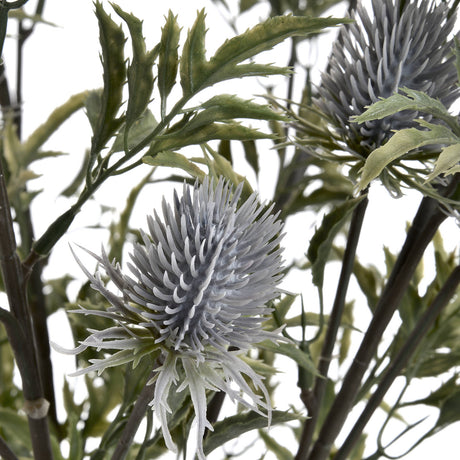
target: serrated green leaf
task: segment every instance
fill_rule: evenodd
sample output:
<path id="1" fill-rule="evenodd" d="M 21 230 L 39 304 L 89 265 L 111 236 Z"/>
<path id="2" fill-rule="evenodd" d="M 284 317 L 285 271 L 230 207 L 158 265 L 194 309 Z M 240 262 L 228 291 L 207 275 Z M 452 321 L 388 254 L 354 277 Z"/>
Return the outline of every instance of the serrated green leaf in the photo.
<path id="1" fill-rule="evenodd" d="M 405 87 L 401 89 L 404 94 L 396 93 L 389 97 L 376 102 L 369 107 L 365 112 L 358 116 L 352 118 L 355 123 L 361 123 L 378 119 L 382 119 L 389 116 L 404 110 L 418 111 L 431 114 L 437 118 L 456 125 L 456 118 L 450 115 L 445 106 L 437 99 L 432 98 L 425 93 Z"/>
<path id="2" fill-rule="evenodd" d="M 121 119 L 117 119 L 116 116 L 122 102 L 122 92 L 126 77 L 126 70 L 124 54 L 124 47 L 126 39 L 121 27 L 116 24 L 104 10 L 101 3 L 98 0 L 95 4 L 95 10 L 99 26 L 99 38 L 102 51 L 103 77 L 104 84 L 99 106 L 97 118 L 92 122 L 93 132 L 91 151 L 93 157 L 98 154 L 105 145 L 108 140 L 118 128 L 121 123 Z M 90 160 L 90 169 L 95 159 L 95 157 Z M 90 102 L 93 104 L 98 101 L 94 99 Z"/>
<path id="3" fill-rule="evenodd" d="M 203 70 L 206 62 L 205 53 L 205 38 L 206 32 L 205 19 L 206 15 L 205 15 L 204 9 L 198 12 L 196 20 L 192 27 L 188 32 L 186 41 L 184 45 L 180 61 L 180 81 L 184 96 L 188 96 L 196 91 L 196 82 Z"/>
<path id="4" fill-rule="evenodd" d="M 244 100 L 233 95 L 224 94 L 213 97 L 201 105 L 198 109 L 202 109 L 185 125 L 183 132 L 187 132 L 192 131 L 215 122 L 229 121 L 233 119 L 243 118 L 263 120 L 287 120 L 287 118 L 275 112 L 267 105 L 261 105 L 248 100 Z"/>
<path id="5" fill-rule="evenodd" d="M 251 430 L 263 428 L 267 426 L 267 418 L 252 411 L 225 418 L 214 425 L 214 431 L 209 433 L 204 442 L 204 452 L 206 456 L 215 449 L 230 440 L 234 439 Z M 291 413 L 280 411 L 272 411 L 272 425 L 283 423 L 299 419 L 299 416 Z"/>
<path id="6" fill-rule="evenodd" d="M 384 145 L 371 152 L 364 165 L 358 187 L 358 191 L 365 189 L 371 181 L 379 176 L 385 167 L 408 152 L 414 149 L 429 145 L 438 144 L 447 144 L 458 143 L 460 139 L 455 136 L 450 129 L 442 125 L 436 125 L 419 120 L 419 122 L 422 127 L 428 128 L 428 130 L 422 130 L 415 128 L 404 129 L 396 132 Z"/>
<path id="7" fill-rule="evenodd" d="M 162 151 L 152 156 L 144 156 L 142 159 L 143 162 L 152 166 L 174 167 L 182 169 L 193 177 L 203 180 L 206 175 L 204 171 L 203 171 L 191 161 L 184 156 L 178 153 L 170 151 Z"/>
<path id="8" fill-rule="evenodd" d="M 126 115 L 125 138 L 127 138 L 131 127 L 145 111 L 150 100 L 153 89 L 154 81 L 152 68 L 155 60 L 159 52 L 159 46 L 148 52 L 147 52 L 143 35 L 142 26 L 142 22 L 133 15 L 125 12 L 118 6 L 113 5 L 114 10 L 127 24 L 130 34 L 132 43 L 133 57 L 127 71 L 129 96 L 128 99 Z"/>
<path id="9" fill-rule="evenodd" d="M 349 217 L 354 208 L 365 198 L 359 197 L 357 198 L 348 200 L 333 209 L 332 211 L 325 215 L 320 226 L 316 231 L 310 242 L 307 254 L 308 258 L 312 264 L 312 278 L 315 285 L 321 288 L 323 284 L 324 270 L 326 264 L 331 250 L 334 239 Z"/>
<path id="10" fill-rule="evenodd" d="M 262 23 L 231 39 L 225 41 L 210 60 L 205 64 L 201 62 L 201 72 L 195 76 L 192 87 L 196 90 L 205 88 L 219 82 L 233 78 L 247 76 L 251 69 L 247 65 L 242 69 L 237 65 L 251 58 L 260 53 L 271 49 L 288 37 L 299 36 L 304 36 L 312 33 L 316 33 L 327 27 L 335 26 L 348 21 L 331 18 L 310 18 L 298 16 L 278 16 L 269 19 Z M 259 67 L 257 71 L 264 70 Z"/>
<path id="11" fill-rule="evenodd" d="M 163 26 L 160 46 L 158 72 L 158 84 L 161 100 L 161 115 L 164 119 L 166 112 L 166 100 L 172 89 L 176 81 L 179 60 L 178 57 L 178 47 L 180 35 L 180 29 L 177 22 L 177 16 L 174 16 L 170 10 L 164 28 Z"/>
<path id="12" fill-rule="evenodd" d="M 442 149 L 441 153 L 436 161 L 434 170 L 428 177 L 426 180 L 428 182 L 432 180 L 441 174 L 448 175 L 453 167 L 457 165 L 460 161 L 460 143 L 456 143 Z"/>
<path id="13" fill-rule="evenodd" d="M 214 140 L 247 140 L 271 138 L 274 137 L 270 134 L 264 133 L 258 130 L 243 126 L 237 123 L 213 123 L 201 127 L 193 131 L 180 132 L 160 137 L 149 149 L 146 156 L 151 156 L 158 152 L 178 149 L 190 145 L 199 145 Z"/>
<path id="14" fill-rule="evenodd" d="M 274 353 L 281 354 L 288 357 L 292 359 L 300 366 L 314 375 L 319 375 L 317 370 L 313 362 L 308 354 L 300 350 L 298 346 L 292 343 L 286 343 L 282 342 L 278 343 L 274 343 L 270 341 L 264 341 L 256 345 L 257 347 L 266 350 L 270 351 Z"/>

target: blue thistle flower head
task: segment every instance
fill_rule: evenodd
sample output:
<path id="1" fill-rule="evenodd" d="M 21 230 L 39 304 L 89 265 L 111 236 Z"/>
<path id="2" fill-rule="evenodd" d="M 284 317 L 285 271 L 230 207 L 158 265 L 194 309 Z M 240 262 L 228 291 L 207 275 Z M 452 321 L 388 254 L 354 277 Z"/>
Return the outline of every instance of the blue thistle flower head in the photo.
<path id="1" fill-rule="evenodd" d="M 175 194 L 173 207 L 163 200 L 163 219 L 156 212 L 148 218 L 148 233 L 141 231 L 141 242 L 134 244 L 127 275 L 117 263 L 109 261 L 105 251 L 99 256 L 91 253 L 118 291 L 114 293 L 103 280 L 99 270 L 94 276 L 78 261 L 91 282 L 91 286 L 102 294 L 111 305 L 106 311 L 81 309 L 77 311 L 112 318 L 117 326 L 101 331 L 95 331 L 72 352 L 78 353 L 89 347 L 119 351 L 103 359 L 95 359 L 90 366 L 75 373 L 80 374 L 95 370 L 100 372 L 107 367 L 140 359 L 145 353 L 160 352 L 160 364 L 149 384 L 155 384 L 154 398 L 151 404 L 161 423 L 165 442 L 170 450 L 176 449 L 168 428 L 167 414 L 170 410 L 167 400 L 171 387 L 176 384 L 179 391 L 187 389 L 190 393 L 198 424 L 198 455 L 204 459 L 202 440 L 206 427 L 213 429 L 206 419 L 206 389 L 223 390 L 233 399 L 258 412 L 270 414 L 271 409 L 267 391 L 261 377 L 239 356 L 263 340 L 279 341 L 279 331 L 265 331 L 262 326 L 272 310 L 265 305 L 279 295 L 278 284 L 282 277 L 281 234 L 282 224 L 272 212 L 272 207 L 265 209 L 259 204 L 257 195 L 253 194 L 238 206 L 242 190 L 242 183 L 233 192 L 228 182 L 221 179 L 216 183 L 206 178 L 201 186 L 197 182 L 192 190 L 185 184 L 182 198 Z M 248 386 L 247 377 L 264 397 Z M 234 384 L 242 391 L 234 391 Z"/>
<path id="2" fill-rule="evenodd" d="M 332 52 L 327 71 L 323 74 L 318 105 L 327 116 L 351 152 L 365 157 L 392 136 L 392 131 L 415 126 L 414 119 L 420 115 L 413 111 L 404 111 L 380 120 L 358 124 L 350 122 L 351 117 L 362 114 L 366 107 L 382 98 L 387 98 L 404 87 L 425 92 L 430 96 L 438 99 L 448 108 L 458 96 L 457 73 L 452 53 L 453 43 L 450 38 L 455 22 L 455 14 L 448 18 L 448 6 L 444 3 L 436 4 L 434 0 L 416 0 L 409 2 L 402 9 L 399 0 L 372 0 L 373 20 L 360 0 L 353 18 L 356 22 L 342 27 Z"/>

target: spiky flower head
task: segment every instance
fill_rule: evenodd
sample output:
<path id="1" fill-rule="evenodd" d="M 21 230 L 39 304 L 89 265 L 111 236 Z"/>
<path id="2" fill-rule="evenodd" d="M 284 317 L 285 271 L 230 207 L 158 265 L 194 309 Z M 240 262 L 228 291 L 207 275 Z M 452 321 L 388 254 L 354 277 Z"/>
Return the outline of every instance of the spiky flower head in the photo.
<path id="1" fill-rule="evenodd" d="M 79 261 L 91 282 L 91 286 L 102 294 L 111 305 L 106 311 L 80 310 L 86 313 L 112 318 L 118 325 L 102 331 L 94 331 L 74 352 L 80 352 L 88 347 L 121 350 L 107 358 L 92 360 L 92 365 L 77 372 L 100 371 L 117 363 L 138 360 L 145 353 L 157 352 L 161 363 L 150 383 L 156 385 L 152 406 L 161 423 L 165 441 L 169 449 L 175 449 L 168 427 L 167 414 L 170 410 L 167 399 L 172 385 L 178 385 L 178 391 L 189 389 L 198 425 L 198 455 L 204 459 L 202 444 L 205 427 L 211 428 L 206 417 L 206 389 L 223 390 L 233 399 L 260 413 L 262 408 L 270 418 L 270 402 L 262 379 L 240 356 L 255 344 L 267 339 L 274 341 L 279 340 L 279 331 L 264 331 L 262 326 L 271 310 L 265 305 L 279 295 L 278 284 L 282 277 L 282 264 L 280 244 L 282 224 L 272 212 L 272 207 L 264 210 L 255 193 L 238 206 L 242 188 L 241 183 L 233 193 L 228 183 L 221 179 L 216 183 L 205 179 L 202 185 L 196 183 L 192 192 L 185 184 L 182 198 L 175 194 L 173 208 L 163 199 L 163 220 L 156 213 L 148 218 L 148 233 L 141 232 L 141 242 L 134 244 L 129 265 L 130 275 L 124 273 L 118 264 L 109 260 L 103 249 L 101 257 L 91 253 L 119 292 L 110 291 L 98 271 L 93 277 Z M 246 377 L 263 393 L 263 398 L 252 390 Z M 242 391 L 234 391 L 234 384 Z"/>
<path id="2" fill-rule="evenodd" d="M 357 9 L 352 18 L 357 21 L 341 28 L 319 90 L 321 98 L 318 103 L 323 112 L 328 116 L 350 151 L 364 157 L 392 136 L 392 131 L 415 126 L 414 119 L 419 116 L 416 112 L 404 111 L 380 120 L 358 124 L 349 122 L 351 117 L 363 113 L 366 107 L 382 98 L 387 98 L 404 87 L 425 92 L 431 97 L 439 99 L 448 108 L 458 96 L 457 75 L 450 38 L 455 21 L 455 15 L 449 18 L 447 3 L 436 4 L 435 0 L 422 0 L 406 1 L 404 7 L 399 0 L 372 0 L 373 20 L 362 3 L 358 1 Z"/>

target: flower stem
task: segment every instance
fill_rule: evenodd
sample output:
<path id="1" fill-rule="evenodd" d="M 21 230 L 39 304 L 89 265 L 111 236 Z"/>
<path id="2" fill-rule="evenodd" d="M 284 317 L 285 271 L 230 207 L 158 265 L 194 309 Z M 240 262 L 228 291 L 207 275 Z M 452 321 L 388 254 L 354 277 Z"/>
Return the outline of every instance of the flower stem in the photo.
<path id="1" fill-rule="evenodd" d="M 11 318 L 7 318 L 4 314 L 6 329 L 10 343 L 13 349 L 22 380 L 24 397 L 26 401 L 33 402 L 44 398 L 40 375 L 35 354 L 35 336 L 26 296 L 26 282 L 19 258 L 16 252 L 16 244 L 10 207 L 2 164 L 0 160 L 0 236 L 0 263 L 3 280 L 11 312 Z M 29 426 L 33 449 L 36 460 L 48 460 L 53 458 L 51 447 L 46 414 L 36 419 L 29 416 Z"/>
<path id="2" fill-rule="evenodd" d="M 6 443 L 3 438 L 0 437 L 0 457 L 5 460 L 18 460 L 18 458 L 12 451 Z"/>
<path id="3" fill-rule="evenodd" d="M 146 384 L 139 395 L 129 416 L 129 417 L 112 457 L 112 460 L 121 460 L 125 459 L 139 426 L 147 410 L 149 403 L 153 400 L 155 389 L 155 381 L 151 385 Z M 150 374 L 148 381 L 154 376 L 154 371 Z"/>
<path id="4" fill-rule="evenodd" d="M 456 292 L 457 288 L 460 283 L 460 266 L 457 266 L 453 271 L 444 285 L 426 311 L 414 327 L 412 332 L 399 352 L 380 382 L 376 390 L 372 395 L 352 430 L 334 458 L 334 460 L 346 460 L 352 449 L 359 438 L 363 430 L 373 413 L 379 406 L 384 396 L 394 381 L 401 371 L 406 365 L 425 335 L 441 312 L 448 304 Z"/>
<path id="5" fill-rule="evenodd" d="M 311 444 L 314 432 L 318 419 L 326 387 L 328 371 L 332 354 L 344 309 L 349 282 L 352 274 L 356 251 L 369 198 L 365 197 L 358 205 L 353 212 L 347 243 L 342 263 L 341 271 L 335 298 L 328 324 L 326 335 L 318 365 L 318 371 L 321 377 L 316 379 L 313 394 L 303 396 L 302 400 L 308 401 L 309 418 L 305 422 L 297 455 L 295 460 L 301 460 L 307 458 L 308 450 Z"/>
<path id="6" fill-rule="evenodd" d="M 423 255 L 427 246 L 435 234 L 439 226 L 447 217 L 444 209 L 433 198 L 425 197 L 422 201 L 407 235 L 406 240 L 376 307 L 373 318 L 366 332 L 359 349 L 344 379 L 340 391 L 336 397 L 321 430 L 318 438 L 308 459 L 313 460 L 325 460 L 328 456 L 333 444 L 343 425 L 354 403 L 360 387 L 362 378 L 374 356 L 382 336 L 402 298 Z"/>

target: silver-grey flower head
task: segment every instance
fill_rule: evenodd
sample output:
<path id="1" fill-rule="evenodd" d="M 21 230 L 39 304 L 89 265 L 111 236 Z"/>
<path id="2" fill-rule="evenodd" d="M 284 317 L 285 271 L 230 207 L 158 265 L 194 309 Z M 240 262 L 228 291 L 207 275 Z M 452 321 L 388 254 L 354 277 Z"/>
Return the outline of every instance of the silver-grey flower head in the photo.
<path id="1" fill-rule="evenodd" d="M 74 352 L 79 352 L 88 347 L 121 350 L 107 358 L 93 360 L 92 365 L 76 373 L 83 373 L 92 370 L 102 371 L 107 366 L 138 359 L 144 353 L 159 352 L 161 364 L 151 382 L 156 384 L 152 406 L 161 422 L 166 445 L 173 451 L 175 447 L 168 428 L 167 414 L 169 410 L 167 398 L 172 385 L 178 383 L 179 390 L 188 388 L 194 406 L 198 427 L 198 454 L 203 459 L 202 440 L 206 426 L 211 428 L 206 418 L 206 389 L 223 390 L 235 400 L 260 413 L 260 407 L 270 414 L 271 410 L 267 392 L 260 376 L 239 356 L 255 344 L 267 339 L 274 341 L 279 340 L 279 331 L 264 331 L 262 326 L 271 310 L 265 305 L 279 295 L 278 284 L 282 277 L 282 262 L 280 245 L 282 224 L 272 212 L 272 206 L 264 211 L 255 193 L 238 206 L 242 190 L 242 184 L 232 193 L 229 184 L 222 179 L 215 183 L 206 179 L 202 185 L 195 184 L 192 193 L 186 184 L 181 199 L 175 193 L 173 208 L 163 200 L 163 220 L 156 213 L 148 219 L 148 233 L 141 232 L 142 242 L 134 244 L 129 267 L 131 275 L 125 274 L 119 265 L 110 261 L 103 250 L 101 257 L 93 255 L 120 293 L 114 294 L 102 280 L 99 271 L 94 277 L 80 264 L 93 285 L 111 304 L 107 311 L 80 310 L 86 313 L 113 318 L 118 326 L 102 331 L 94 331 Z M 249 378 L 262 393 L 264 398 L 253 391 L 242 375 Z M 240 387 L 240 392 L 231 387 L 232 382 Z M 178 382 L 179 376 L 183 375 L 183 382 Z M 241 393 L 245 393 L 249 398 L 244 399 Z"/>
<path id="2" fill-rule="evenodd" d="M 455 23 L 455 14 L 448 19 L 448 7 L 444 2 L 438 5 L 432 0 L 406 1 L 403 9 L 399 0 L 371 0 L 375 19 L 371 20 L 361 0 L 353 17 L 357 22 L 343 27 L 334 46 L 327 70 L 323 77 L 319 91 L 321 98 L 318 102 L 320 107 L 329 117 L 350 150 L 364 156 L 380 145 L 391 136 L 391 131 L 414 126 L 413 121 L 418 115 L 414 112 L 405 111 L 393 116 L 359 125 L 350 122 L 350 117 L 361 114 L 365 107 L 375 102 L 380 98 L 387 98 L 404 87 L 426 92 L 429 96 L 440 99 L 448 108 L 458 96 L 456 67 L 452 53 L 453 44 L 449 37 Z"/>

